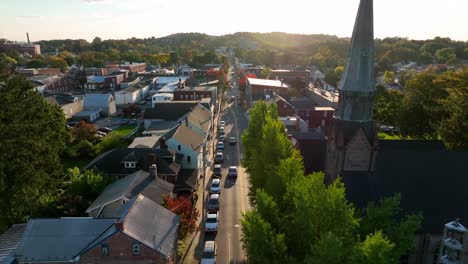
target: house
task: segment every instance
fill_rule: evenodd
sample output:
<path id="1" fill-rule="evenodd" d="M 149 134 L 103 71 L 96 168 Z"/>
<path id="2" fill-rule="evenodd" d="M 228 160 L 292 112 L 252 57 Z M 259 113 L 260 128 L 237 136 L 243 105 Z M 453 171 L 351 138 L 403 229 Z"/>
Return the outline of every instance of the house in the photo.
<path id="1" fill-rule="evenodd" d="M 158 94 L 154 94 L 151 98 L 151 102 L 152 106 L 153 109 L 155 107 L 156 103 L 161 102 L 168 101 L 172 101 L 174 97 L 174 94 L 172 93 L 156 93 Z"/>
<path id="2" fill-rule="evenodd" d="M 185 121 L 187 126 L 199 135 L 206 139 L 208 135 L 211 128 L 211 123 L 213 116 L 212 112 L 200 105 L 196 105 L 192 110 L 186 117 Z"/>
<path id="3" fill-rule="evenodd" d="M 198 102 L 196 101 L 167 101 L 163 102 L 160 102 L 155 105 L 155 108 L 149 108 L 145 110 L 143 117 L 145 121 L 145 128 L 149 128 L 152 122 L 167 121 L 176 121 L 183 120 L 185 115 L 190 112 L 192 108 L 196 106 Z"/>
<path id="4" fill-rule="evenodd" d="M 106 68 L 99 68 L 93 67 L 91 68 L 85 68 L 86 77 L 87 76 L 104 76 L 108 75 L 108 69 Z"/>
<path id="5" fill-rule="evenodd" d="M 311 114 L 314 110 L 316 106 L 316 103 L 311 99 L 307 97 L 294 97 L 296 98 L 291 98 L 289 101 L 290 104 L 293 105 L 296 111 L 297 115 L 303 119 L 304 120 L 308 121 Z"/>
<path id="6" fill-rule="evenodd" d="M 58 95 L 52 95 L 45 97 L 45 100 L 49 102 L 50 104 L 55 105 L 59 105 L 64 113 L 66 119 L 69 119 L 73 117 L 73 115 L 82 111 L 83 111 L 83 98 L 81 97 L 57 94 Z"/>
<path id="7" fill-rule="evenodd" d="M 5 264 L 10 264 L 15 263 L 14 253 L 20 242 L 26 229 L 26 224 L 16 224 L 12 226 L 2 234 L 0 236 L 0 263 Z"/>
<path id="8" fill-rule="evenodd" d="M 134 197 L 141 193 L 158 204 L 162 203 L 165 196 L 173 196 L 174 189 L 174 185 L 147 172 L 140 170 L 116 181 L 107 186 L 106 188 L 86 210 L 86 212 L 90 217 L 97 218 L 105 218 L 118 217 L 119 209 L 122 205 L 130 201 Z M 156 167 L 154 167 L 153 173 L 155 173 Z"/>
<path id="9" fill-rule="evenodd" d="M 303 87 L 308 86 L 310 79 L 311 74 L 309 70 L 298 71 L 292 70 L 283 70 L 280 69 L 276 70 L 272 70 L 269 76 L 269 79 L 273 79 L 280 80 L 284 81 L 284 82 L 292 85 L 296 82 L 300 82 L 305 86 Z"/>
<path id="10" fill-rule="evenodd" d="M 308 122 L 309 126 L 309 128 L 322 128 L 323 131 L 328 131 L 328 130 L 331 126 L 333 121 L 334 109 L 330 107 L 315 107 L 314 109 L 309 116 Z"/>
<path id="11" fill-rule="evenodd" d="M 120 68 L 122 69 L 126 69 L 127 70 L 131 73 L 140 73 L 145 71 L 146 67 L 146 63 L 127 62 L 126 62 L 124 64 L 120 64 Z"/>
<path id="12" fill-rule="evenodd" d="M 98 156 L 82 169 L 85 170 L 97 169 L 107 176 L 116 179 L 124 177 L 132 173 L 142 170 L 148 172 L 151 165 L 156 164 L 158 177 L 165 179 L 174 184 L 181 169 L 181 161 L 183 157 L 183 154 L 168 150 L 164 140 L 160 140 L 161 145 L 159 149 L 147 148 L 115 148 Z"/>
<path id="13" fill-rule="evenodd" d="M 217 98 L 217 87 L 215 86 L 202 86 L 192 87 L 187 86 L 179 88 L 178 88 L 174 90 L 173 95 L 174 93 L 174 100 L 178 101 L 191 100 L 199 100 L 205 98 L 211 98 L 214 104 L 216 104 Z"/>
<path id="14" fill-rule="evenodd" d="M 296 115 L 296 111 L 295 107 L 291 104 L 284 98 L 278 95 L 277 95 L 274 97 L 274 101 L 277 105 L 278 115 L 281 117 L 293 116 Z"/>
<path id="15" fill-rule="evenodd" d="M 173 129 L 179 125 L 181 123 L 178 121 L 153 121 L 155 122 L 150 122 L 149 126 L 145 128 L 145 129 L 142 134 L 145 137 L 162 137 L 172 129 Z"/>
<path id="16" fill-rule="evenodd" d="M 86 86 L 85 84 L 86 89 L 92 89 L 90 90 L 108 88 L 112 90 L 118 89 L 124 79 L 124 74 L 115 74 L 113 75 L 105 75 L 107 76 L 94 75 L 88 76 L 87 79 Z"/>
<path id="17" fill-rule="evenodd" d="M 250 101 L 250 106 L 255 101 L 268 99 L 269 98 L 273 98 L 274 95 L 279 95 L 284 98 L 288 98 L 288 86 L 279 80 L 271 80 L 251 78 L 247 78 L 247 86 L 246 90 L 247 92 L 247 96 Z"/>
<path id="18" fill-rule="evenodd" d="M 121 215 L 115 218 L 98 218 L 80 217 L 49 219 L 32 219 L 28 221 L 26 229 L 15 255 L 18 263 L 155 263 L 159 264 L 178 263 L 178 237 L 179 217 L 165 208 L 146 197 L 140 194 L 122 206 Z"/>
<path id="19" fill-rule="evenodd" d="M 204 137 L 200 135 L 191 129 L 185 124 L 181 124 L 169 134 L 165 135 L 167 141 L 168 149 L 184 155 L 181 164 L 184 169 L 201 169 L 202 167 L 203 150 L 202 146 L 204 142 Z"/>
<path id="20" fill-rule="evenodd" d="M 37 85 L 42 86 L 45 92 L 56 94 L 57 93 L 62 93 L 71 91 L 72 87 L 71 79 L 70 76 L 66 75 L 35 75 L 31 77 L 28 77 L 28 80 L 30 80 Z"/>
<path id="21" fill-rule="evenodd" d="M 100 109 L 98 110 L 102 111 L 100 112 L 101 116 L 108 116 L 113 115 L 116 111 L 116 105 L 114 97 L 112 94 L 86 94 L 84 98 L 83 107 L 84 111 Z"/>

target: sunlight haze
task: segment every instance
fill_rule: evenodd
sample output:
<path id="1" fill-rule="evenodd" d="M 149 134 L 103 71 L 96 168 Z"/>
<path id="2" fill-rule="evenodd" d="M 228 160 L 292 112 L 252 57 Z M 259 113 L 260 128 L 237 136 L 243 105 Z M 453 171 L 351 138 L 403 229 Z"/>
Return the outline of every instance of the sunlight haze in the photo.
<path id="1" fill-rule="evenodd" d="M 198 32 L 213 35 L 221 35 L 239 32 L 281 32 L 307 34 L 327 34 L 350 38 L 359 0 L 326 0 L 254 1 L 249 0 L 227 1 L 203 0 L 199 1 L 187 0 L 170 1 L 152 0 L 47 0 L 40 1 L 24 0 L 3 0 L 2 5 L 2 15 L 0 19 L 0 38 L 21 41 L 26 41 L 25 33 L 29 32 L 32 41 L 55 39 L 85 39 L 89 41 L 98 36 L 104 39 L 115 39 L 159 37 L 181 32 Z M 468 40 L 468 32 L 465 27 L 468 23 L 468 0 L 448 0 L 444 1 L 428 0 L 375 0 L 374 5 L 375 27 L 375 37 L 380 38 L 398 36 L 413 39 L 431 39 L 437 36 L 450 38 L 456 40 Z"/>

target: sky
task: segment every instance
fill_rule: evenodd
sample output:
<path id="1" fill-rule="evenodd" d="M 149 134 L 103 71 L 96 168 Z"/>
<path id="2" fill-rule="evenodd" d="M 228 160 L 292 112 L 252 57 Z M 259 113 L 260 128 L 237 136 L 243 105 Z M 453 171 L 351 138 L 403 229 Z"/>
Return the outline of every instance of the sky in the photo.
<path id="1" fill-rule="evenodd" d="M 32 41 L 56 39 L 85 39 L 90 41 L 97 36 L 103 39 L 116 39 L 162 37 L 175 33 L 190 32 L 198 32 L 213 35 L 231 34 L 237 32 L 281 32 L 305 34 L 327 34 L 342 37 L 350 37 L 360 0 L 293 0 L 283 1 L 273 0 L 269 1 L 261 0 L 138 0 L 0 0 L 0 38 L 19 41 L 26 41 L 26 32 L 28 32 Z M 374 33 L 376 38 L 392 37 L 396 36 L 414 39 L 431 39 L 437 36 L 466 41 L 468 40 L 468 0 L 374 0 Z"/>

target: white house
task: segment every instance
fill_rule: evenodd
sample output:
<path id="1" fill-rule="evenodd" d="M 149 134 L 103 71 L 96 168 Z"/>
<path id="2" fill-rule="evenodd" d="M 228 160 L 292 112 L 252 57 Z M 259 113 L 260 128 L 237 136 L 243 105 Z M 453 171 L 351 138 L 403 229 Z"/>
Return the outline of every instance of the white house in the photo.
<path id="1" fill-rule="evenodd" d="M 133 104 L 140 100 L 141 99 L 141 95 L 140 88 L 137 86 L 133 86 L 133 87 L 122 90 L 119 91 L 115 93 L 116 104 L 120 105 Z"/>
<path id="2" fill-rule="evenodd" d="M 151 100 L 152 108 L 154 108 L 156 103 L 166 101 L 172 101 L 174 97 L 173 93 L 158 93 L 153 95 Z"/>
<path id="3" fill-rule="evenodd" d="M 204 139 L 184 124 L 181 124 L 175 131 L 171 137 L 167 139 L 168 149 L 184 155 L 184 157 L 181 163 L 183 169 L 201 169 L 203 165 L 203 149 L 202 144 L 204 143 Z"/>

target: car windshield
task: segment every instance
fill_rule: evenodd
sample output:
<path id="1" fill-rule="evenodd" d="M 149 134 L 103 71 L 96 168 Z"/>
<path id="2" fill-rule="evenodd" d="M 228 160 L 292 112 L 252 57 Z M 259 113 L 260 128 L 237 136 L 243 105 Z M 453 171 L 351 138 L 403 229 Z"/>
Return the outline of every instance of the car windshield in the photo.
<path id="1" fill-rule="evenodd" d="M 235 168 L 229 168 L 229 172 L 235 172 L 238 170 Z"/>
<path id="2" fill-rule="evenodd" d="M 213 205 L 217 205 L 218 204 L 218 200 L 216 199 L 210 199 L 209 202 L 209 204 Z"/>
<path id="3" fill-rule="evenodd" d="M 219 187 L 220 185 L 220 183 L 218 182 L 213 182 L 212 185 L 212 187 Z"/>
<path id="4" fill-rule="evenodd" d="M 214 252 L 210 251 L 203 251 L 202 256 L 202 258 L 214 258 L 215 256 L 214 257 Z"/>
<path id="5" fill-rule="evenodd" d="M 207 218 L 206 222 L 209 223 L 216 223 L 216 221 L 217 223 L 216 218 L 212 217 L 213 218 Z"/>

